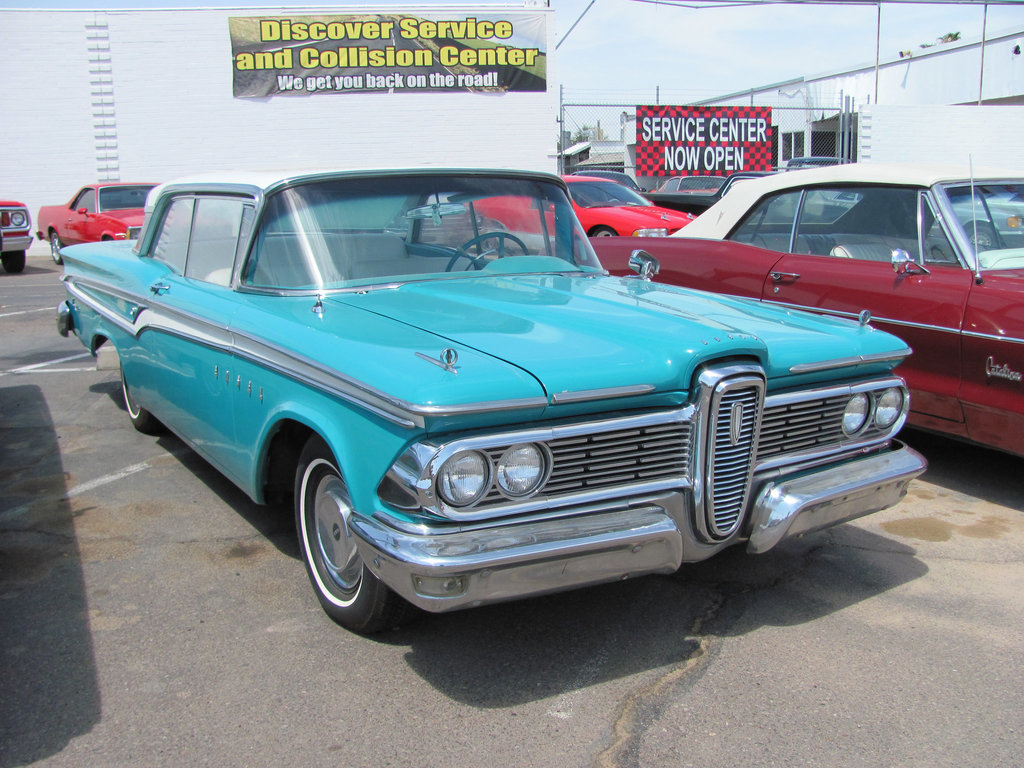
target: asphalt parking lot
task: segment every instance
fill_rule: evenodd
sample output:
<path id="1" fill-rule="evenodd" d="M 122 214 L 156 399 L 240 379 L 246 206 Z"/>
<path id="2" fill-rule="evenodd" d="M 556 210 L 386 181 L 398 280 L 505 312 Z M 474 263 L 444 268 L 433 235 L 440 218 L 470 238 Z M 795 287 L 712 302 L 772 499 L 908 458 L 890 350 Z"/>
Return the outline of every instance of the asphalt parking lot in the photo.
<path id="1" fill-rule="evenodd" d="M 63 295 L 59 270 L 37 244 L 23 274 L 0 276 L 0 766 L 436 766 L 440 768 L 534 766 L 765 766 L 1020 766 L 1024 750 L 1024 489 L 1022 460 L 914 432 L 905 436 L 932 464 L 898 507 L 753 557 L 734 550 L 671 577 L 652 577 L 528 601 L 432 617 L 367 640 L 335 626 L 320 610 L 299 560 L 291 512 L 256 506 L 173 436 L 150 437 L 134 432 L 121 404 L 116 370 L 99 370 L 77 340 L 56 335 L 53 311 Z"/>

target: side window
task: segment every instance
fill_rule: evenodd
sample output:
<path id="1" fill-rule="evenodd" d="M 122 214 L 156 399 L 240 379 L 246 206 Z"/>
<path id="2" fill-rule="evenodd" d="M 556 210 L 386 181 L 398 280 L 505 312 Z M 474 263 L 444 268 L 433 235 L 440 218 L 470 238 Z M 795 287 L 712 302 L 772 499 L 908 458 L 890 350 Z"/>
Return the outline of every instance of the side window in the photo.
<path id="1" fill-rule="evenodd" d="M 918 231 L 918 189 L 884 186 L 864 186 L 860 187 L 817 188 L 807 191 L 796 233 L 795 252 L 890 263 L 894 249 L 903 249 L 919 262 Z"/>
<path id="2" fill-rule="evenodd" d="M 801 193 L 800 189 L 774 195 L 763 199 L 740 223 L 729 236 L 730 240 L 741 242 L 776 251 L 788 252 L 796 212 Z"/>
<path id="3" fill-rule="evenodd" d="M 154 258 L 164 262 L 180 273 L 184 272 L 191 228 L 194 201 L 191 197 L 174 199 L 165 211 L 159 234 L 152 252 Z"/>
<path id="4" fill-rule="evenodd" d="M 81 192 L 72 207 L 76 211 L 84 208 L 89 213 L 94 213 L 96 210 L 96 194 L 94 189 L 86 189 Z"/>
<path id="5" fill-rule="evenodd" d="M 209 197 L 196 200 L 185 271 L 185 276 L 225 286 L 230 283 L 244 207 L 243 201 L 239 199 Z"/>
<path id="6" fill-rule="evenodd" d="M 927 197 L 922 193 L 920 197 L 922 226 L 924 247 L 924 262 L 928 264 L 938 264 L 955 265 L 959 264 L 955 251 L 940 222 L 936 216 L 933 208 Z"/>

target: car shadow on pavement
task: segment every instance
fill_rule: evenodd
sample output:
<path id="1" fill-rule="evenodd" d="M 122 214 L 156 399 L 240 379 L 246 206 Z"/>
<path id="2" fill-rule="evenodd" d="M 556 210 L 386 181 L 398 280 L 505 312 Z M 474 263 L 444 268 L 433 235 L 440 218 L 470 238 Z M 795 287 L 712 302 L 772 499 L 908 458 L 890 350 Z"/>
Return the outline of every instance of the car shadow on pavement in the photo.
<path id="1" fill-rule="evenodd" d="M 944 488 L 1016 510 L 1024 510 L 1024 484 L 1015 481 L 1021 469 L 1023 460 L 1016 456 L 919 430 L 908 429 L 901 432 L 901 439 L 924 455 L 929 463 L 929 470 L 922 476 L 922 480 L 939 485 Z"/>
<path id="2" fill-rule="evenodd" d="M 67 484 L 52 418 L 40 388 L 33 386 L 0 386 L 0 549 L 0 707 L 0 766 L 24 765 L 58 753 L 72 739 L 90 731 L 100 718 L 100 699 L 81 556 L 74 526 L 75 511 L 67 495 Z"/>
<path id="3" fill-rule="evenodd" d="M 462 703 L 488 708 L 512 707 L 545 698 L 563 696 L 602 682 L 655 671 L 687 670 L 686 678 L 697 675 L 725 637 L 746 635 L 766 626 L 795 626 L 815 621 L 923 576 L 929 570 L 910 547 L 851 525 L 785 542 L 764 555 L 750 555 L 737 546 L 705 562 L 686 565 L 673 576 L 653 576 L 539 598 L 444 615 L 425 616 L 418 623 L 382 636 L 385 642 L 410 646 L 405 659 L 412 669 L 443 694 Z"/>
<path id="4" fill-rule="evenodd" d="M 154 444 L 176 458 L 178 462 L 220 498 L 224 504 L 235 511 L 269 542 L 285 555 L 298 559 L 299 553 L 293 516 L 290 510 L 273 504 L 258 505 L 221 473 L 170 431 L 153 438 Z M 90 392 L 107 394 L 123 414 L 125 423 L 129 421 L 119 379 L 90 386 Z"/>

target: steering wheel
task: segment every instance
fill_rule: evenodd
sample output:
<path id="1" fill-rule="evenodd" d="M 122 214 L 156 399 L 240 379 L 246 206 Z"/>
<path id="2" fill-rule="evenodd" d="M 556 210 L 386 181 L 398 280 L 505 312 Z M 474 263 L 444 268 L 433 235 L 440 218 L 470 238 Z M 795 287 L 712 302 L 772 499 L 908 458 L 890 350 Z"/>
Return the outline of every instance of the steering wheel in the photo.
<path id="1" fill-rule="evenodd" d="M 496 251 L 499 258 L 503 258 L 505 254 L 505 239 L 512 240 L 522 251 L 523 255 L 528 255 L 528 248 L 522 240 L 508 232 L 500 231 L 494 231 L 481 234 L 472 238 L 461 245 L 456 251 L 447 264 L 445 271 L 452 271 L 453 267 L 460 258 L 466 258 L 474 269 L 481 270 L 486 264 L 484 257 Z M 476 256 L 469 253 L 467 249 L 489 239 L 498 239 L 497 248 L 488 249 Z"/>

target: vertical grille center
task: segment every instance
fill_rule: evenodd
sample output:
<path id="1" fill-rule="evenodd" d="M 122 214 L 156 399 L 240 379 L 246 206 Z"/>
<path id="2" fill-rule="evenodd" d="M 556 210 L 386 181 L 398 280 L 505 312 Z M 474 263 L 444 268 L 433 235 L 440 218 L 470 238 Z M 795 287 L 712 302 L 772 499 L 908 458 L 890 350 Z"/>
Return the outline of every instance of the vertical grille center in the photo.
<path id="1" fill-rule="evenodd" d="M 708 422 L 707 468 L 705 506 L 705 528 L 712 538 L 722 540 L 732 535 L 740 526 L 747 501 L 754 467 L 758 432 L 760 424 L 764 387 L 762 380 L 745 377 L 741 379 L 727 379 L 719 383 L 711 399 L 712 407 Z"/>

